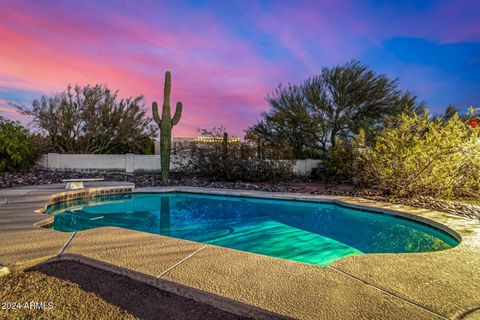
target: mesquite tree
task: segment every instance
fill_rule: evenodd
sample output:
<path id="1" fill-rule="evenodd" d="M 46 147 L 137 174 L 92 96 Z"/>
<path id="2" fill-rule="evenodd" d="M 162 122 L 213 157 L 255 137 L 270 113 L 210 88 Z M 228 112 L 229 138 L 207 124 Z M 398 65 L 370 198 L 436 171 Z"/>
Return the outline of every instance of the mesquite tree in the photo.
<path id="1" fill-rule="evenodd" d="M 407 91 L 403 91 L 398 88 L 398 81 L 390 79 L 384 75 L 378 75 L 356 60 L 345 64 L 331 68 L 323 68 L 320 74 L 308 79 L 299 85 L 280 86 L 266 97 L 271 107 L 268 112 L 263 113 L 259 122 L 247 130 L 247 134 L 263 141 L 274 148 L 278 146 L 283 147 L 286 142 L 293 151 L 293 156 L 297 158 L 307 157 L 314 150 L 320 150 L 325 152 L 334 147 L 338 140 L 350 138 L 358 133 L 362 127 L 366 132 L 367 139 L 371 139 L 380 131 L 387 116 L 392 116 L 407 110 L 420 111 L 424 103 L 418 103 L 415 95 Z"/>
<path id="2" fill-rule="evenodd" d="M 32 124 L 46 134 L 56 152 L 63 153 L 89 153 L 98 154 L 131 153 L 144 153 L 152 144 L 152 139 L 157 131 L 146 114 L 142 104 L 143 97 L 139 96 L 134 98 L 118 99 L 118 91 L 112 92 L 105 86 L 100 85 L 90 86 L 69 86 L 65 92 L 49 97 L 44 96 L 38 100 L 34 100 L 31 107 L 17 106 L 24 114 L 32 117 Z"/>
<path id="3" fill-rule="evenodd" d="M 160 129 L 160 149 L 161 163 L 162 181 L 168 181 L 170 163 L 171 143 L 171 133 L 173 126 L 177 124 L 180 120 L 183 106 L 179 100 L 176 104 L 176 109 L 173 118 L 171 117 L 170 106 L 171 84 L 171 74 L 168 70 L 165 74 L 164 95 L 164 100 L 163 104 L 162 117 L 160 118 L 158 110 L 158 106 L 157 102 L 152 102 L 152 111 L 155 122 L 157 123 Z"/>

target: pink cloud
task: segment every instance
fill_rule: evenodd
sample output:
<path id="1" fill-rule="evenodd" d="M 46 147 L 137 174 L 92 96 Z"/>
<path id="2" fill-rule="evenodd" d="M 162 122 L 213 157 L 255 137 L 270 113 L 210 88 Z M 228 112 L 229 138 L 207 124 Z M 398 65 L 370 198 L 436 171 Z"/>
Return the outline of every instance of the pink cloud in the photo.
<path id="1" fill-rule="evenodd" d="M 100 83 L 119 90 L 122 97 L 144 94 L 148 114 L 152 100 L 162 101 L 163 97 L 163 72 L 168 69 L 173 73 L 173 101 L 182 100 L 185 106 L 181 122 L 174 130 L 174 134 L 185 136 L 196 134 L 196 129 L 223 125 L 238 135 L 268 107 L 263 98 L 280 82 L 297 82 L 320 71 L 320 67 L 358 58 L 369 47 L 381 45 L 383 40 L 392 36 L 423 36 L 431 33 L 444 41 L 478 38 L 480 32 L 475 23 L 479 21 L 478 13 L 469 12 L 468 8 L 472 1 L 438 2 L 426 17 L 422 11 L 399 15 L 395 6 L 389 5 L 371 7 L 353 1 L 299 1 L 292 5 L 281 3 L 239 2 L 237 7 L 249 21 L 250 27 L 276 44 L 263 48 L 288 51 L 289 55 L 273 53 L 274 59 L 260 49 L 258 44 L 227 28 L 219 13 L 200 6 L 179 11 L 176 3 L 136 2 L 121 2 L 114 4 L 99 2 L 58 3 L 49 6 L 46 2 L 5 0 L 0 13 L 0 88 L 15 88 L 49 95 L 65 89 L 68 83 L 91 84 Z M 465 24 L 446 24 L 448 12 L 464 16 Z"/>
<path id="2" fill-rule="evenodd" d="M 0 116 L 10 120 L 17 121 L 19 121 L 26 125 L 28 124 L 28 120 L 25 116 L 21 115 L 17 109 L 9 105 L 9 102 L 3 99 L 0 99 Z"/>
<path id="3" fill-rule="evenodd" d="M 275 76 L 282 72 L 267 64 L 258 57 L 250 44 L 225 34 L 220 26 L 208 15 L 190 17 L 189 26 L 172 31 L 161 25 L 153 25 L 138 19 L 117 14 L 109 21 L 90 20 L 85 16 L 80 17 L 61 8 L 45 8 L 36 4 L 21 5 L 13 4 L 0 15 L 0 41 L 4 44 L 0 53 L 0 74 L 4 80 L 0 86 L 35 89 L 50 94 L 64 89 L 68 83 L 90 84 L 97 83 L 107 84 L 111 89 L 119 89 L 121 96 L 144 94 L 146 98 L 146 108 L 150 114 L 150 101 L 163 99 L 163 72 L 169 68 L 173 74 L 173 100 L 183 100 L 185 107 L 181 123 L 175 129 L 175 135 L 193 135 L 198 127 L 205 128 L 224 125 L 238 135 L 255 120 L 254 115 L 267 108 L 263 97 L 276 83 Z M 198 33 L 190 31 L 197 25 L 209 25 Z M 53 15 L 59 19 L 48 19 Z M 238 63 L 232 64 L 232 59 Z"/>
<path id="4" fill-rule="evenodd" d="M 300 61 L 304 64 L 305 69 L 317 73 L 321 66 L 334 63 L 342 63 L 358 56 L 366 46 L 364 42 L 370 38 L 368 25 L 356 15 L 357 5 L 350 1 L 302 1 L 293 6 L 284 6 L 277 2 L 265 13 L 261 14 L 257 20 L 258 28 L 272 35 Z M 359 36 L 358 39 L 352 35 Z"/>

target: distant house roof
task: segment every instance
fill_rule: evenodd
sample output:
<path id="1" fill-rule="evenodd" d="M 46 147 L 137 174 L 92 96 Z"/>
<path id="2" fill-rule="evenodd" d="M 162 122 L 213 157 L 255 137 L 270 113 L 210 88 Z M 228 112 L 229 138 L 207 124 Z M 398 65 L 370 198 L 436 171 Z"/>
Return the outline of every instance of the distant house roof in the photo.
<path id="1" fill-rule="evenodd" d="M 468 120 L 467 121 L 467 125 L 469 125 L 471 127 L 475 128 L 480 127 L 480 119 L 477 115 L 476 117 L 473 117 Z"/>
<path id="2" fill-rule="evenodd" d="M 209 136 L 199 136 L 194 139 L 195 142 L 202 143 L 208 143 L 223 142 L 223 137 Z M 227 140 L 228 143 L 238 143 L 240 142 L 240 138 L 231 136 L 233 137 L 228 137 Z"/>

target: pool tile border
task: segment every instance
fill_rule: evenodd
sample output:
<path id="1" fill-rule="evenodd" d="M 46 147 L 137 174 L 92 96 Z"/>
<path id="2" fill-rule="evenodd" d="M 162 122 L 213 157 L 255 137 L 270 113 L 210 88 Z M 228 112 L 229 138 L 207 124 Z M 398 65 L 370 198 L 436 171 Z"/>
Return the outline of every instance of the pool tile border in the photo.
<path id="1" fill-rule="evenodd" d="M 55 204 L 66 203 L 73 200 L 86 199 L 101 196 L 105 196 L 119 194 L 126 194 L 134 192 L 135 186 L 106 186 L 104 187 L 92 187 L 83 189 L 73 190 L 57 193 L 51 196 L 49 200 L 44 209 L 48 208 L 47 207 Z"/>

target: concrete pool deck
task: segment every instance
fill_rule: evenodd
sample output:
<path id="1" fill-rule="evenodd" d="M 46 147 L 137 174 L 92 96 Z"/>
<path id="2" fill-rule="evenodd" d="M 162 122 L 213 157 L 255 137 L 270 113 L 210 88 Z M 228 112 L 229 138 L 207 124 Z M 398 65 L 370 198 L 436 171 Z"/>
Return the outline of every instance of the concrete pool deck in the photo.
<path id="1" fill-rule="evenodd" d="M 480 222 L 439 212 L 384 203 L 360 198 L 191 188 L 183 187 L 135 189 L 135 192 L 158 192 L 179 191 L 315 201 L 339 202 L 352 206 L 392 212 L 422 221 L 427 219 L 448 227 L 463 239 L 456 248 L 438 252 L 407 254 L 370 254 L 347 257 L 336 261 L 327 267 L 317 266 L 199 243 L 113 227 L 94 229 L 73 233 L 66 233 L 39 227 L 49 217 L 34 211 L 44 207 L 54 194 L 65 191 L 62 184 L 8 189 L 0 189 L 0 274 L 12 272 L 46 260 L 74 260 L 131 277 L 169 291 L 212 304 L 225 310 L 260 318 L 279 316 L 306 319 L 480 319 Z M 86 186 L 99 189 L 128 184 L 100 182 Z"/>

